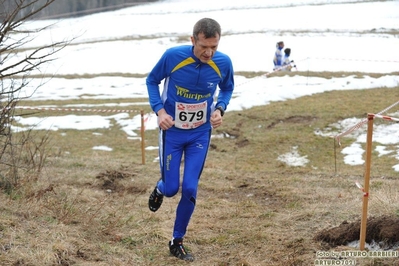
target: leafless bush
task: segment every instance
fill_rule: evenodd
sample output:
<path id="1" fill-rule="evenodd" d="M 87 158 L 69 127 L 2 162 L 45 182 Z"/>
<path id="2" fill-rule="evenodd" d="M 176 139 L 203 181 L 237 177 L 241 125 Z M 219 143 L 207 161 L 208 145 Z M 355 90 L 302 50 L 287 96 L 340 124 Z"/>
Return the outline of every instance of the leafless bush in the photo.
<path id="1" fill-rule="evenodd" d="M 41 73 L 41 67 L 53 60 L 55 60 L 54 55 L 66 46 L 69 42 L 64 40 L 57 42 L 52 42 L 39 47 L 29 47 L 29 43 L 44 30 L 47 26 L 39 28 L 33 28 L 25 27 L 26 22 L 34 18 L 40 12 L 51 4 L 56 0 L 15 0 L 10 3 L 10 1 L 0 0 L 0 104 L 0 186 L 9 189 L 17 185 L 20 178 L 20 170 L 23 169 L 25 173 L 33 170 L 39 174 L 45 161 L 45 148 L 48 141 L 48 136 L 41 137 L 38 141 L 32 136 L 31 131 L 27 131 L 23 134 L 17 134 L 13 133 L 12 126 L 14 120 L 15 106 L 19 101 L 30 97 L 38 88 L 33 88 L 33 92 L 29 95 L 21 97 L 23 89 L 27 87 L 30 81 L 30 76 L 34 73 Z"/>

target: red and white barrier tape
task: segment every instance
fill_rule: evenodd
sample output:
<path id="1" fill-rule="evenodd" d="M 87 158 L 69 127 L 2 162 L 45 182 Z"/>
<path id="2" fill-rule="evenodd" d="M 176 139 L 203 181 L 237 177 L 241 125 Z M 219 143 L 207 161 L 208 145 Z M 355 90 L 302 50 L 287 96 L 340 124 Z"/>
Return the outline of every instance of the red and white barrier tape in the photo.
<path id="1" fill-rule="evenodd" d="M 368 119 L 364 119 L 352 127 L 342 133 L 335 136 L 335 138 L 337 141 L 339 145 L 341 145 L 340 140 L 341 137 L 346 135 L 358 129 L 363 125 L 367 123 Z M 374 115 L 377 116 L 381 116 L 381 114 L 387 111 L 392 108 L 398 104 L 399 104 L 399 101 L 395 103 L 381 111 Z"/>
<path id="2" fill-rule="evenodd" d="M 286 68 L 291 66 L 296 68 L 295 62 L 292 60 L 289 64 L 273 69 L 273 71 L 272 72 L 268 72 L 264 74 L 257 76 L 235 86 L 236 87 L 241 86 L 252 81 L 257 78 L 263 77 L 264 76 L 266 77 L 276 72 L 278 72 L 285 69 Z M 309 58 L 305 58 L 298 61 L 298 62 L 301 61 L 307 60 Z M 294 63 L 294 66 L 290 64 L 293 63 Z"/>
<path id="3" fill-rule="evenodd" d="M 91 109 L 71 108 L 62 108 L 42 107 L 23 107 L 13 106 L 15 107 L 11 107 L 3 108 L 3 111 L 8 109 L 9 110 L 13 108 L 15 109 L 32 110 L 53 111 L 58 111 L 79 112 L 91 112 L 110 113 L 138 113 L 142 111 L 138 110 L 120 110 L 112 109 L 114 110 L 96 109 Z M 151 119 L 151 113 L 145 113 L 147 114 L 143 114 L 144 130 Z"/>
<path id="4" fill-rule="evenodd" d="M 391 116 L 386 116 L 375 114 L 368 114 L 374 117 L 379 118 L 386 120 L 397 121 L 399 121 L 399 118 L 389 117 Z"/>
<path id="5" fill-rule="evenodd" d="M 391 63 L 399 63 L 399 61 L 393 60 L 379 60 L 363 59 L 359 59 L 345 58 L 347 59 L 339 58 L 328 58 L 316 57 L 312 57 L 309 59 L 324 60 L 328 60 L 345 61 L 363 62 L 374 62 Z"/>
<path id="6" fill-rule="evenodd" d="M 43 107 L 22 107 L 16 106 L 13 108 L 17 109 L 30 110 L 52 111 L 59 111 L 78 112 L 91 112 L 110 113 L 137 113 L 142 111 L 136 110 L 121 110 L 113 109 L 109 110 L 103 109 L 91 109 L 71 108 L 63 108 Z"/>
<path id="7" fill-rule="evenodd" d="M 358 188 L 362 191 L 364 196 L 366 197 L 370 194 L 366 192 L 365 191 L 363 187 L 362 187 L 360 183 L 356 181 L 355 183 Z"/>

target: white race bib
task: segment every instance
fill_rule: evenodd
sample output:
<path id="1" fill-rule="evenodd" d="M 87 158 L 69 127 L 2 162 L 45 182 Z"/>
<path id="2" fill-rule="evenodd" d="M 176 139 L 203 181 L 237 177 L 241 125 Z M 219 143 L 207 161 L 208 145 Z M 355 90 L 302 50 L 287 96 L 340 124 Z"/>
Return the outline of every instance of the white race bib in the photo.
<path id="1" fill-rule="evenodd" d="M 176 102 L 175 107 L 175 127 L 182 129 L 193 129 L 198 127 L 207 122 L 207 103 L 205 100 L 204 102 L 192 104 Z"/>

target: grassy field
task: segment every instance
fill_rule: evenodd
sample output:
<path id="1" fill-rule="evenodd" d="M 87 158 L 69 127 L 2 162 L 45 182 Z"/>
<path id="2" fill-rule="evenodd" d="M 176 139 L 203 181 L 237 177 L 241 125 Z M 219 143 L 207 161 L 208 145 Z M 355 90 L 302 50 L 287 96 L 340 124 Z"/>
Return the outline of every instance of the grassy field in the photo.
<path id="1" fill-rule="evenodd" d="M 362 90 L 332 91 L 252 108 L 244 111 L 226 113 L 222 127 L 217 129 L 215 134 L 227 133 L 230 137 L 213 139 L 206 166 L 201 179 L 196 208 L 185 239 L 186 244 L 197 260 L 190 265 L 314 265 L 317 251 L 343 250 L 347 247 L 332 247 L 313 238 L 319 231 L 338 226 L 345 221 L 352 222 L 360 219 L 362 208 L 362 194 L 355 185 L 355 181 L 363 182 L 364 166 L 352 166 L 344 164 L 341 149 L 352 143 L 353 139 L 343 138 L 341 147 L 334 146 L 334 139 L 315 135 L 315 130 L 323 129 L 340 120 L 351 117 L 365 118 L 368 112 L 377 112 L 398 101 L 399 87 Z M 170 239 L 178 197 L 165 199 L 162 207 L 155 213 L 148 211 L 148 197 L 159 177 L 158 154 L 157 150 L 145 150 L 145 164 L 142 164 L 141 142 L 131 139 L 115 125 L 109 129 L 83 130 L 63 130 L 51 132 L 33 131 L 38 140 L 47 134 L 48 140 L 45 145 L 45 164 L 39 176 L 24 175 L 15 191 L 0 194 L 0 265 L 186 265 L 187 263 L 170 256 L 167 244 Z M 379 157 L 373 150 L 369 207 L 369 216 L 399 216 L 399 175 L 391 167 L 399 162 L 391 156 Z M 279 155 L 290 152 L 293 146 L 310 161 L 306 166 L 290 167 L 277 159 Z M 357 265 L 399 265 L 399 258 L 356 258 Z M 145 146 L 157 146 L 157 130 L 145 131 Z M 97 145 L 107 145 L 115 149 L 111 152 L 91 149 Z M 56 114 L 44 111 L 33 115 L 46 116 Z M 23 104 L 50 104 L 49 101 Z M 77 102 L 69 101 L 61 104 Z"/>

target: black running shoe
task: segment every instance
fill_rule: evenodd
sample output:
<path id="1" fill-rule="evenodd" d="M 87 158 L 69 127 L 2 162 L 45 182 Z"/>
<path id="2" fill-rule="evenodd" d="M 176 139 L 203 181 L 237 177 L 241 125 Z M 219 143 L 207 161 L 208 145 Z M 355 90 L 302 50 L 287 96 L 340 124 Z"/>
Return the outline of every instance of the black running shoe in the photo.
<path id="1" fill-rule="evenodd" d="M 160 193 L 158 193 L 157 188 L 156 186 L 155 188 L 151 194 L 149 198 L 149 208 L 152 212 L 156 212 L 160 207 L 163 201 L 163 197 L 165 197 Z"/>
<path id="2" fill-rule="evenodd" d="M 182 260 L 189 261 L 194 261 L 194 257 L 191 254 L 187 253 L 186 249 L 183 245 L 183 243 L 182 239 L 174 239 L 172 243 L 172 241 L 169 241 L 169 245 L 170 253 L 174 256 Z"/>

